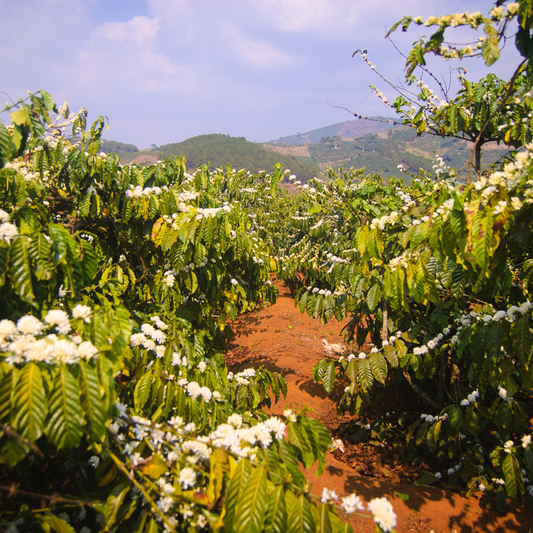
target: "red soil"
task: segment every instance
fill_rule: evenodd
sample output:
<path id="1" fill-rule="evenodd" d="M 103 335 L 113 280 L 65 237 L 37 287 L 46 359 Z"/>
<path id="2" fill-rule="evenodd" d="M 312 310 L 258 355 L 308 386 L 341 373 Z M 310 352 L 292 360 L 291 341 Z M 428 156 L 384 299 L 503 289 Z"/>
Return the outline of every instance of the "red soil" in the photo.
<path id="1" fill-rule="evenodd" d="M 381 447 L 354 445 L 348 437 L 343 437 L 344 451 L 327 452 L 327 466 L 323 476 L 314 477 L 315 468 L 308 469 L 305 474 L 312 485 L 312 493 L 319 495 L 324 487 L 335 490 L 340 497 L 355 492 L 367 501 L 375 497 L 386 496 L 392 504 L 397 515 L 396 533 L 419 532 L 449 533 L 492 532 L 533 532 L 533 512 L 510 501 L 506 514 L 484 508 L 477 497 L 466 498 L 459 493 L 443 488 L 416 486 L 412 483 L 419 476 L 417 469 L 384 456 Z M 340 331 L 343 325 L 333 320 L 325 325 L 300 312 L 286 287 L 278 283 L 280 296 L 276 304 L 260 311 L 241 316 L 232 325 L 236 335 L 227 358 L 228 365 L 235 369 L 264 366 L 283 375 L 288 382 L 288 395 L 269 410 L 271 414 L 280 414 L 288 407 L 295 409 L 307 408 L 311 410 L 310 415 L 325 424 L 336 439 L 340 428 L 353 418 L 346 416 L 338 417 L 334 399 L 327 396 L 321 384 L 314 384 L 311 368 L 325 356 L 321 340 L 325 339 L 330 343 L 344 343 Z M 355 518 L 350 521 L 356 532 L 375 532 L 375 524 L 371 519 Z M 387 411 L 401 398 L 392 398 L 376 407 Z M 401 500 L 395 493 L 407 494 L 410 500 Z"/>

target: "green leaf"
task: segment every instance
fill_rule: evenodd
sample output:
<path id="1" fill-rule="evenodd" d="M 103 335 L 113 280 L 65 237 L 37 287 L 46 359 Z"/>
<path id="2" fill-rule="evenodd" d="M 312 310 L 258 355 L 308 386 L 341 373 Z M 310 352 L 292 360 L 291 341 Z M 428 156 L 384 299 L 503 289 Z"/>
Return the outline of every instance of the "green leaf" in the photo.
<path id="1" fill-rule="evenodd" d="M 235 513 L 235 518 L 234 531 L 237 533 L 258 532 L 262 531 L 268 509 L 267 480 L 267 475 L 264 467 L 260 467 L 254 469 L 248 478 L 245 486 L 243 487 Z"/>
<path id="2" fill-rule="evenodd" d="M 315 383 L 319 383 L 323 376 L 325 371 L 326 365 L 328 364 L 328 360 L 326 359 L 321 359 L 313 368 L 313 378 L 315 382 Z"/>
<path id="3" fill-rule="evenodd" d="M 369 358 L 370 362 L 370 366 L 375 379 L 384 384 L 386 380 L 387 376 L 387 367 L 386 360 L 380 352 L 370 354 Z"/>
<path id="4" fill-rule="evenodd" d="M 370 362 L 367 357 L 367 359 L 359 360 L 358 365 L 358 378 L 361 385 L 366 389 L 370 389 L 372 385 L 374 380 L 370 364 Z"/>
<path id="5" fill-rule="evenodd" d="M 287 533 L 315 533 L 316 529 L 315 521 L 308 501 L 304 495 L 300 495 L 296 500 L 291 510 L 287 525 Z"/>
<path id="6" fill-rule="evenodd" d="M 514 351 L 520 362 L 525 367 L 527 367 L 530 361 L 533 343 L 529 323 L 529 318 L 527 314 L 525 314 L 514 323 L 512 330 L 512 340 Z"/>
<path id="7" fill-rule="evenodd" d="M 421 446 L 420 445 L 426 436 L 428 430 L 430 426 L 429 422 L 425 420 L 419 429 L 415 441 L 417 446 Z"/>
<path id="8" fill-rule="evenodd" d="M 349 378 L 351 382 L 356 383 L 357 383 L 357 374 L 358 370 L 357 359 L 355 358 L 349 361 L 347 366 L 346 369 L 346 374 Z"/>
<path id="9" fill-rule="evenodd" d="M 428 445 L 431 451 L 433 451 L 438 447 L 439 441 L 438 443 L 442 424 L 442 420 L 439 420 L 430 427 L 427 435 L 427 439 Z"/>
<path id="10" fill-rule="evenodd" d="M 164 459 L 158 454 L 154 454 L 150 460 L 145 464 L 140 467 L 144 475 L 156 480 L 160 478 L 168 471 L 168 466 Z"/>
<path id="11" fill-rule="evenodd" d="M 316 457 L 314 453 L 308 436 L 298 423 L 290 422 L 287 427 L 289 442 L 298 450 L 304 465 L 307 468 L 314 464 Z"/>
<path id="12" fill-rule="evenodd" d="M 138 382 L 137 382 L 134 393 L 134 401 L 135 409 L 139 411 L 143 408 L 150 394 L 152 382 L 153 382 L 153 374 L 150 372 L 146 372 Z"/>
<path id="13" fill-rule="evenodd" d="M 75 533 L 75 531 L 69 523 L 55 515 L 51 513 L 46 513 L 45 515 L 39 516 L 37 514 L 37 519 L 44 531 L 48 532 L 52 531 L 56 533 Z"/>
<path id="14" fill-rule="evenodd" d="M 525 448 L 524 455 L 524 460 L 528 473 L 529 477 L 533 476 L 533 448 L 530 444 Z"/>
<path id="15" fill-rule="evenodd" d="M 410 500 L 410 496 L 408 494 L 402 493 L 395 491 L 394 490 L 394 494 L 399 498 L 404 501 L 408 501 Z"/>
<path id="16" fill-rule="evenodd" d="M 25 237 L 17 237 L 12 241 L 9 251 L 9 274 L 13 288 L 21 299 L 31 304 L 35 299 L 32 282 L 30 256 L 28 246 L 28 239 Z"/>
<path id="17" fill-rule="evenodd" d="M 91 194 L 86 194 L 82 200 L 79 205 L 79 215 L 82 217 L 87 217 L 89 214 L 91 203 Z"/>
<path id="18" fill-rule="evenodd" d="M 79 446 L 83 432 L 82 427 L 82 419 L 80 415 L 82 412 L 78 384 L 68 368 L 66 364 L 61 364 L 56 374 L 54 382 L 54 388 L 50 400 L 50 408 L 49 406 L 50 417 L 47 424 L 46 433 L 49 440 L 59 448 L 74 448 Z"/>
<path id="19" fill-rule="evenodd" d="M 231 320 L 235 320 L 237 316 L 236 310 L 235 307 L 231 301 L 225 301 L 224 304 L 224 309 L 226 314 Z"/>
<path id="20" fill-rule="evenodd" d="M 95 369 L 88 363 L 81 361 L 79 364 L 79 385 L 81 393 L 81 401 L 88 430 L 93 440 L 98 441 L 105 435 L 106 427 L 106 419 L 104 406 L 102 404 L 98 375 Z"/>
<path id="21" fill-rule="evenodd" d="M 226 493 L 226 499 L 224 504 L 225 514 L 223 520 L 225 529 L 229 532 L 234 531 L 235 518 L 235 513 L 240 500 L 240 498 L 250 474 L 250 465 L 248 461 L 243 458 L 237 465 L 230 480 Z"/>
<path id="22" fill-rule="evenodd" d="M 415 431 L 420 424 L 421 423 L 421 419 L 419 418 L 411 425 L 406 436 L 406 443 L 408 444 L 412 437 Z"/>
<path id="23" fill-rule="evenodd" d="M 316 532 L 319 533 L 332 533 L 332 528 L 329 513 L 328 505 L 325 504 L 321 504 L 318 509 L 318 515 L 317 520 L 318 520 Z"/>
<path id="24" fill-rule="evenodd" d="M 13 368 L 5 374 L 0 382 L 0 422 L 11 426 L 11 420 L 15 413 L 14 408 L 13 398 L 20 372 L 17 368 Z"/>
<path id="25" fill-rule="evenodd" d="M 48 280 L 53 276 L 52 263 L 50 259 L 51 251 L 51 244 L 45 239 L 45 234 L 39 232 L 30 239 L 29 250 L 30 256 L 34 263 L 35 264 L 34 273 L 37 279 L 44 280 Z"/>
<path id="26" fill-rule="evenodd" d="M 482 56 L 487 66 L 491 66 L 494 62 L 498 60 L 500 56 L 500 52 L 498 44 L 498 31 L 494 27 L 489 19 L 484 19 L 485 23 L 484 28 L 487 38 L 484 42 L 482 48 Z"/>
<path id="27" fill-rule="evenodd" d="M 519 463 L 516 457 L 510 452 L 505 458 L 502 465 L 505 482 L 505 489 L 509 497 L 520 502 L 524 491 L 523 478 Z"/>
<path id="28" fill-rule="evenodd" d="M 18 433 L 32 442 L 34 442 L 43 434 L 47 408 L 47 404 L 42 376 L 38 365 L 34 363 L 28 363 L 21 371 L 14 394 L 13 398 L 15 417 L 14 423 L 15 429 Z"/>
<path id="29" fill-rule="evenodd" d="M 462 424 L 463 419 L 461 409 L 454 405 L 449 405 L 444 411 L 448 414 L 448 421 L 451 427 L 455 431 L 459 431 Z"/>
<path id="30" fill-rule="evenodd" d="M 329 361 L 325 366 L 324 371 L 322 376 L 322 380 L 324 388 L 329 395 L 333 389 L 335 384 L 336 374 L 335 369 L 336 371 L 336 366 L 334 361 Z"/>
<path id="31" fill-rule="evenodd" d="M 16 148 L 14 144 L 11 136 L 5 125 L 0 121 L 0 168 L 10 161 L 15 154 Z"/>
<path id="32" fill-rule="evenodd" d="M 367 294 L 366 301 L 369 308 L 372 312 L 374 310 L 381 300 L 381 288 L 379 284 L 375 283 L 369 290 Z"/>
<path id="33" fill-rule="evenodd" d="M 348 522 L 344 522 L 340 527 L 336 529 L 336 533 L 354 533 L 354 531 L 350 524 Z"/>
<path id="34" fill-rule="evenodd" d="M 488 215 L 483 216 L 483 212 L 479 211 L 476 215 L 474 223 L 472 239 L 474 256 L 478 265 L 485 271 L 488 267 L 490 262 L 492 233 L 492 217 Z"/>
<path id="35" fill-rule="evenodd" d="M 28 106 L 24 106 L 24 107 L 15 111 L 10 113 L 11 119 L 13 124 L 21 126 L 25 125 L 29 126 L 31 123 L 31 119 L 28 110 Z"/>
<path id="36" fill-rule="evenodd" d="M 391 345 L 385 345 L 384 350 L 385 356 L 390 365 L 395 368 L 399 366 L 399 361 L 395 348 Z"/>
<path id="37" fill-rule="evenodd" d="M 280 449 L 280 455 L 290 474 L 294 483 L 302 488 L 306 482 L 305 478 L 300 470 L 298 461 L 294 446 L 288 442 L 283 439 L 279 441 Z"/>
<path id="38" fill-rule="evenodd" d="M 305 418 L 305 423 L 312 427 L 314 432 L 318 438 L 318 446 L 320 450 L 324 453 L 329 449 L 333 441 L 331 436 L 329 432 L 321 422 L 315 419 L 311 418 Z"/>
<path id="39" fill-rule="evenodd" d="M 113 487 L 110 494 L 107 499 L 104 507 L 105 525 L 108 531 L 116 522 L 117 515 L 124 500 L 131 487 L 130 482 L 123 482 Z"/>
<path id="40" fill-rule="evenodd" d="M 424 274 L 419 262 L 418 261 L 416 265 L 408 264 L 407 271 L 407 280 L 410 293 L 414 300 L 419 303 L 423 303 L 425 296 L 425 283 Z"/>
<path id="41" fill-rule="evenodd" d="M 268 497 L 268 509 L 265 522 L 265 533 L 285 533 L 287 517 L 284 487 L 283 485 L 278 485 L 273 488 Z"/>

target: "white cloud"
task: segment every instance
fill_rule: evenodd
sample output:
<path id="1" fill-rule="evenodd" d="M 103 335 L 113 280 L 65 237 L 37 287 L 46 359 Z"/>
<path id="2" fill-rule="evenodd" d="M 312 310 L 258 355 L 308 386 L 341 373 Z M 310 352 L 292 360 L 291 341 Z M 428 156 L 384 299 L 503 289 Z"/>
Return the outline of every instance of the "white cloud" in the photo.
<path id="1" fill-rule="evenodd" d="M 133 41 L 140 46 L 154 46 L 160 26 L 159 18 L 150 18 L 143 16 L 136 16 L 127 22 L 107 22 L 97 27 L 94 31 L 91 39 L 106 39 L 122 43 L 129 41 Z"/>
<path id="2" fill-rule="evenodd" d="M 318 32 L 330 35 L 334 35 L 353 24 L 356 19 L 358 10 L 357 3 L 352 0 L 338 0 L 334 2 L 330 0 L 267 0 L 259 3 L 241 2 L 248 7 L 254 6 L 265 21 L 275 27 L 289 33 L 298 32 Z"/>
<path id="3" fill-rule="evenodd" d="M 191 3 L 189 0 L 146 0 L 150 12 L 156 16 L 165 19 L 165 21 L 171 24 L 178 24 L 184 27 L 186 22 L 192 18 L 194 18 L 195 12 Z"/>
<path id="4" fill-rule="evenodd" d="M 269 42 L 244 36 L 237 27 L 231 24 L 224 24 L 222 31 L 222 39 L 227 47 L 230 54 L 233 58 L 240 57 L 245 63 L 254 68 L 267 70 L 285 67 L 294 63 L 297 59 L 296 57 L 285 53 L 277 48 Z"/>

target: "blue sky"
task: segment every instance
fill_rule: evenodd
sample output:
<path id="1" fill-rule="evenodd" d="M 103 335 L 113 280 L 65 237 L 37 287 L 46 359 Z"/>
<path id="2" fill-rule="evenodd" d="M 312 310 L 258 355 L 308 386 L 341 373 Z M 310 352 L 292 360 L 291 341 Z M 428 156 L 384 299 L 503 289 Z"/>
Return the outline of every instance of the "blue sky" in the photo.
<path id="1" fill-rule="evenodd" d="M 425 16 L 467 11 L 488 11 L 493 2 L 474 0 L 274 0 L 0 0 L 0 90 L 15 101 L 29 90 L 47 89 L 60 105 L 67 99 L 71 109 L 87 108 L 91 119 L 105 114 L 111 126 L 105 137 L 135 144 L 140 148 L 174 142 L 205 133 L 224 133 L 260 142 L 352 119 L 347 112 L 329 106 L 327 102 L 369 115 L 387 112 L 380 100 L 370 93 L 369 84 L 377 85 L 391 101 L 395 96 L 361 59 L 351 57 L 356 48 L 367 48 L 371 62 L 392 81 L 402 77 L 404 61 L 384 37 L 386 30 L 403 15 Z M 510 77 L 517 58 L 511 42 L 494 69 L 501 77 Z M 488 71 L 480 60 L 466 60 L 460 64 L 468 68 L 467 78 L 479 78 Z M 420 33 L 394 34 L 396 45 L 405 52 Z M 432 69 L 448 74 L 453 63 L 436 60 L 431 62 Z"/>

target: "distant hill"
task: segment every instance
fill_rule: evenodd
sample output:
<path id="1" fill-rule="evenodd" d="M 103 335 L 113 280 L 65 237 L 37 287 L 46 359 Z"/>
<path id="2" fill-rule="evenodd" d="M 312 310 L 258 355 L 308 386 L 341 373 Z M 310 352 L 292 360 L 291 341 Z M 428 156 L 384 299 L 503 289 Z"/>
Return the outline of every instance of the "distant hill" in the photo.
<path id="1" fill-rule="evenodd" d="M 103 139 L 102 143 L 100 148 L 103 153 L 109 154 L 114 153 L 118 155 L 125 153 L 130 153 L 139 152 L 138 148 L 134 145 L 112 140 L 107 140 Z"/>
<path id="2" fill-rule="evenodd" d="M 222 134 L 209 134 L 190 138 L 180 142 L 138 151 L 135 146 L 107 140 L 102 148 L 106 153 L 119 153 L 121 163 L 150 164 L 167 157 L 185 155 L 188 169 L 194 169 L 208 163 L 214 168 L 225 168 L 228 164 L 237 169 L 243 168 L 255 172 L 262 170 L 271 171 L 275 164 L 280 163 L 283 168 L 289 169 L 302 181 L 321 175 L 326 168 L 365 168 L 367 173 L 379 173 L 386 177 L 391 176 L 402 177 L 408 182 L 410 178 L 397 168 L 400 164 L 408 171 L 417 175 L 419 168 L 432 172 L 436 155 L 440 155 L 448 166 L 459 169 L 467 163 L 472 145 L 466 141 L 425 134 L 419 137 L 413 129 L 406 126 L 393 127 L 389 124 L 356 120 L 332 125 L 305 133 L 278 139 L 287 139 L 287 142 L 253 143 L 242 137 L 233 137 Z M 492 143 L 483 147 L 481 167 L 486 168 L 509 152 L 505 147 Z M 306 144 L 289 142 L 297 138 L 306 140 Z M 377 130 L 361 136 L 364 129 Z"/>
<path id="3" fill-rule="evenodd" d="M 352 120 L 339 123 L 312 130 L 305 133 L 299 133 L 280 138 L 269 143 L 299 144 L 305 144 L 318 143 L 323 138 L 332 137 L 337 135 L 344 139 L 361 137 L 367 134 L 379 132 L 390 129 L 394 126 L 389 123 L 364 120 L 357 120 Z"/>
<path id="4" fill-rule="evenodd" d="M 339 134 L 322 138 L 321 142 L 304 146 L 275 143 L 264 143 L 265 147 L 279 153 L 308 157 L 317 164 L 322 171 L 329 167 L 337 169 L 341 166 L 345 169 L 354 168 L 365 168 L 367 173 L 379 173 L 385 177 L 390 176 L 403 177 L 405 181 L 409 181 L 409 177 L 397 168 L 400 164 L 408 171 L 417 175 L 419 167 L 431 173 L 437 155 L 441 156 L 447 165 L 458 170 L 466 164 L 469 158 L 472 143 L 452 138 L 444 138 L 427 134 L 418 137 L 412 128 L 401 126 L 389 130 L 369 134 L 353 139 L 342 139 Z M 483 147 L 482 156 L 482 167 L 486 168 L 508 153 L 508 148 L 492 143 Z"/>
<path id="5" fill-rule="evenodd" d="M 233 137 L 222 134 L 209 134 L 190 138 L 178 143 L 168 144 L 144 153 L 153 155 L 160 159 L 183 154 L 187 161 L 187 167 L 192 169 L 197 168 L 204 164 L 210 163 L 212 168 L 225 168 L 228 164 L 237 169 L 244 168 L 253 172 L 263 170 L 270 171 L 279 162 L 283 168 L 289 169 L 300 179 L 305 181 L 319 174 L 320 170 L 316 163 L 308 156 L 300 157 L 277 153 L 264 147 L 260 144 L 252 143 L 241 137 Z"/>

